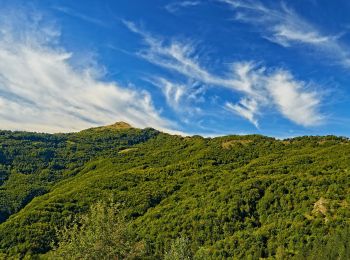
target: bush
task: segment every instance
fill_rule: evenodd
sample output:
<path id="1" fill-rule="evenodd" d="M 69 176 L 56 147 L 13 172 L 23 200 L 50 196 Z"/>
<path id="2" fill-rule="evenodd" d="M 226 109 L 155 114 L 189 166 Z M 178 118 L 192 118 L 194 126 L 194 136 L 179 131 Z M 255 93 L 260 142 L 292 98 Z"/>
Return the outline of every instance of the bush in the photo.
<path id="1" fill-rule="evenodd" d="M 71 227 L 65 227 L 57 232 L 59 239 L 58 247 L 53 252 L 50 257 L 57 259 L 132 259 L 142 256 L 144 250 L 144 246 L 142 242 L 132 242 L 130 233 L 127 225 L 119 213 L 118 204 L 99 202 L 94 205 L 92 205 L 88 213 L 76 219 Z"/>

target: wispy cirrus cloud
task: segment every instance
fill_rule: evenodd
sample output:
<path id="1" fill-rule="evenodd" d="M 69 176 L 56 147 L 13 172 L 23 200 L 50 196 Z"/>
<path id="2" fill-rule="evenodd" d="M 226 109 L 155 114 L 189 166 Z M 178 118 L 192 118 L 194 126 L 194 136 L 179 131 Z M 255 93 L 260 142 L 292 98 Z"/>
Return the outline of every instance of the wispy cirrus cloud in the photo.
<path id="1" fill-rule="evenodd" d="M 138 55 L 145 60 L 179 74 L 189 79 L 197 81 L 212 87 L 225 88 L 230 90 L 236 95 L 241 97 L 239 101 L 235 103 L 228 101 L 223 105 L 228 110 L 248 120 L 258 128 L 258 117 L 262 115 L 265 108 L 272 108 L 276 110 L 286 118 L 297 124 L 305 126 L 312 126 L 321 123 L 324 118 L 319 112 L 320 98 L 314 92 L 307 89 L 307 84 L 294 78 L 290 72 L 280 69 L 268 69 L 253 62 L 236 62 L 229 68 L 225 68 L 226 73 L 219 75 L 209 71 L 208 69 L 201 65 L 200 58 L 196 53 L 194 45 L 189 43 L 176 41 L 168 41 L 152 35 L 139 28 L 133 23 L 125 21 L 125 25 L 133 32 L 138 34 L 143 37 L 146 48 L 140 51 Z M 166 94 L 169 104 L 176 102 L 177 95 L 170 96 Z M 175 90 L 183 93 L 191 93 L 191 89 L 182 87 Z M 167 82 L 161 82 L 166 93 L 169 86 Z"/>
<path id="2" fill-rule="evenodd" d="M 140 51 L 138 54 L 141 57 L 150 62 L 174 71 L 194 79 L 202 81 L 209 84 L 213 83 L 214 85 L 217 81 L 221 81 L 222 79 L 210 74 L 205 68 L 201 67 L 197 60 L 194 56 L 195 49 L 193 45 L 189 43 L 180 42 L 172 41 L 168 44 L 165 43 L 164 39 L 159 38 L 153 36 L 147 32 L 140 29 L 133 22 L 124 21 L 124 24 L 133 32 L 142 36 L 145 43 L 147 44 L 148 48 Z"/>
<path id="3" fill-rule="evenodd" d="M 256 99 L 251 99 L 244 97 L 246 98 L 242 98 L 239 102 L 235 104 L 228 102 L 224 106 L 229 110 L 242 117 L 250 121 L 257 129 L 259 126 L 258 121 L 256 117 L 259 112 L 259 105 Z"/>
<path id="4" fill-rule="evenodd" d="M 205 102 L 204 93 L 206 89 L 200 84 L 196 81 L 190 80 L 184 83 L 171 80 L 164 77 L 159 76 L 147 80 L 152 84 L 160 89 L 164 96 L 169 107 L 173 109 L 179 116 L 180 120 L 186 123 L 188 122 L 188 118 L 201 114 L 202 111 L 198 104 L 201 104 Z"/>
<path id="5" fill-rule="evenodd" d="M 77 67 L 71 64 L 71 60 L 74 54 L 67 51 L 59 44 L 60 32 L 54 25 L 49 23 L 40 13 L 16 10 L 2 10 L 0 22 L 0 124 L 2 129 L 35 131 L 44 132 L 58 132 L 75 131 L 94 126 L 108 124 L 118 121 L 126 121 L 137 127 L 154 127 L 169 132 L 177 132 L 172 130 L 175 125 L 171 122 L 163 118 L 153 104 L 150 94 L 145 91 L 123 87 L 115 82 L 106 82 L 99 73 L 99 69 L 89 64 Z"/>
<path id="6" fill-rule="evenodd" d="M 253 24 L 259 26 L 264 25 L 261 32 L 264 37 L 274 42 L 287 47 L 291 46 L 293 44 L 310 44 L 315 45 L 327 43 L 337 39 L 338 36 L 326 35 L 321 32 L 314 26 L 301 17 L 293 10 L 287 7 L 287 5 L 282 2 L 273 7 L 269 7 L 258 1 L 252 0 L 243 1 L 239 0 L 218 0 L 228 4 L 236 10 L 235 18 L 240 21 Z"/>
<path id="7" fill-rule="evenodd" d="M 257 0 L 216 0 L 218 1 L 227 4 L 233 8 L 235 20 L 254 25 L 258 29 L 263 37 L 268 40 L 284 47 L 297 47 L 301 45 L 313 47 L 311 49 L 319 54 L 323 54 L 324 57 L 335 62 L 335 63 L 347 68 L 350 68 L 350 52 L 348 48 L 342 44 L 340 40 L 342 33 L 337 33 L 335 35 L 323 32 L 322 30 L 299 15 L 292 9 L 287 6 L 284 2 L 279 2 L 269 6 Z"/>
<path id="8" fill-rule="evenodd" d="M 201 1 L 196 0 L 198 1 L 184 0 L 186 1 L 179 1 L 173 2 L 169 4 L 166 5 L 165 8 L 168 12 L 173 13 L 177 12 L 178 11 L 183 8 L 185 8 L 197 6 L 201 4 Z"/>
<path id="9" fill-rule="evenodd" d="M 269 107 L 275 109 L 286 118 L 299 125 L 308 127 L 322 123 L 325 118 L 319 111 L 322 96 L 321 92 L 309 90 L 308 84 L 302 81 L 296 80 L 290 72 L 282 69 L 269 70 L 262 66 L 258 66 L 253 63 L 237 63 L 234 70 L 236 76 L 247 89 L 252 89 L 254 94 L 247 93 L 237 104 L 226 103 L 226 107 L 247 119 L 258 128 L 258 122 L 257 117 L 262 114 L 263 109 Z"/>
<path id="10" fill-rule="evenodd" d="M 316 125 L 320 123 L 324 118 L 317 110 L 318 106 L 319 106 L 321 101 L 319 98 L 320 93 L 313 92 L 309 91 L 305 91 L 306 87 L 304 82 L 297 81 L 293 77 L 289 72 L 283 71 L 278 71 L 266 78 L 266 85 L 268 90 L 276 105 L 279 109 L 281 113 L 291 120 L 301 125 L 308 126 Z"/>
<path id="11" fill-rule="evenodd" d="M 98 26 L 107 27 L 108 27 L 107 22 L 106 24 L 103 20 L 95 18 L 85 14 L 72 9 L 68 7 L 62 6 L 54 6 L 51 8 L 66 15 L 80 19 L 86 22 L 94 24 Z"/>

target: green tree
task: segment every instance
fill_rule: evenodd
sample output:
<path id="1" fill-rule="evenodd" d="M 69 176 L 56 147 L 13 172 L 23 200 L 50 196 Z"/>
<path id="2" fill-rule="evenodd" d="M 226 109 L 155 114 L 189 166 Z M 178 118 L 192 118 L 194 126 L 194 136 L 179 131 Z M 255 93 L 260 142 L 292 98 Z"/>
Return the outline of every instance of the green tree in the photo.
<path id="1" fill-rule="evenodd" d="M 172 243 L 169 251 L 166 252 L 164 256 L 164 260 L 181 260 L 192 259 L 191 254 L 189 239 L 184 237 L 180 237 L 176 239 L 172 242 Z"/>
<path id="2" fill-rule="evenodd" d="M 91 206 L 90 211 L 86 214 L 78 218 L 70 228 L 65 227 L 61 230 L 57 231 L 59 241 L 58 246 L 48 258 L 63 259 L 136 259 L 143 255 L 145 245 L 141 242 L 132 242 L 130 232 L 128 226 L 121 215 L 117 204 L 111 203 L 99 202 Z"/>

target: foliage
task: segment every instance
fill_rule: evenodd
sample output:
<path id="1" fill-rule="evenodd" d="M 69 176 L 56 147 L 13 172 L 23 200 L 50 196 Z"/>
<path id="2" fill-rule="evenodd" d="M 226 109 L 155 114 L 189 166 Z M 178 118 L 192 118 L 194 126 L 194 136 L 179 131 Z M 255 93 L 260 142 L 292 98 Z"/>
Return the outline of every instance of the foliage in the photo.
<path id="1" fill-rule="evenodd" d="M 58 248 L 48 255 L 48 258 L 60 259 L 94 259 L 98 260 L 103 259 L 133 259 L 142 256 L 144 247 L 142 242 L 134 243 L 130 243 L 131 237 L 129 233 L 128 227 L 121 215 L 118 214 L 119 210 L 118 205 L 111 203 L 97 202 L 96 204 L 92 205 L 89 212 L 81 216 L 70 225 L 70 227 L 65 227 L 61 230 L 58 231 L 59 241 Z"/>
<path id="2" fill-rule="evenodd" d="M 181 260 L 192 259 L 190 252 L 189 244 L 189 240 L 187 238 L 183 237 L 180 237 L 173 241 L 169 250 L 170 251 L 165 252 L 164 256 L 164 260 Z"/>
<path id="3" fill-rule="evenodd" d="M 212 138 L 171 136 L 151 130 L 101 128 L 87 130 L 77 133 L 53 135 L 12 132 L 0 132 L 0 174 L 2 182 L 0 188 L 0 213 L 2 217 L 0 227 L 0 254 L 16 258 L 46 256 L 54 248 L 46 241 L 51 241 L 60 246 L 56 253 L 71 244 L 88 237 L 80 222 L 87 216 L 93 220 L 92 212 L 86 214 L 91 206 L 110 198 L 120 206 L 115 217 L 125 225 L 130 235 L 126 236 L 122 243 L 136 246 L 138 241 L 144 241 L 144 259 L 161 259 L 167 257 L 192 257 L 196 259 L 257 259 L 261 258 L 278 259 L 350 259 L 349 247 L 350 203 L 350 142 L 345 138 L 331 136 L 321 137 L 304 137 L 282 140 L 256 135 L 246 136 L 231 136 Z M 64 230 L 64 227 L 70 227 L 63 237 L 57 237 L 55 230 Z M 77 215 L 79 222 L 72 223 Z"/>
<path id="4" fill-rule="evenodd" d="M 158 134 L 157 131 L 150 129 L 141 130 L 137 129 L 130 129 L 126 130 L 109 128 L 95 128 L 72 134 L 55 134 L 55 135 L 31 133 L 20 132 L 0 131 L 0 223 L 4 221 L 11 215 L 17 212 L 25 206 L 34 198 L 48 192 L 53 185 L 63 179 L 73 176 L 78 173 L 82 166 L 89 161 L 101 156 L 106 157 L 112 157 L 121 150 L 133 145 L 147 140 Z"/>
<path id="5" fill-rule="evenodd" d="M 336 232 L 330 234 L 325 237 L 317 238 L 313 245 L 311 249 L 302 255 L 307 259 L 313 260 L 324 259 L 349 259 L 350 253 L 350 230 L 348 226 L 343 230 L 336 230 Z"/>

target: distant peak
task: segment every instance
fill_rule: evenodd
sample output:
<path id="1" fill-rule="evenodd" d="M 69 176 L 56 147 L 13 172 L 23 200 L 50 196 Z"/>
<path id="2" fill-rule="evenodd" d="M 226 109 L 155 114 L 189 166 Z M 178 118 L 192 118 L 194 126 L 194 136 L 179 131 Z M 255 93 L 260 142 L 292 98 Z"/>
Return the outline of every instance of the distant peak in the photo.
<path id="1" fill-rule="evenodd" d="M 100 131 L 107 130 L 125 130 L 135 128 L 129 124 L 125 122 L 120 121 L 110 125 L 95 127 L 87 129 L 86 130 Z M 83 131 L 85 131 L 84 129 Z"/>
<path id="2" fill-rule="evenodd" d="M 106 126 L 106 128 L 124 129 L 133 128 L 130 124 L 126 123 L 127 122 L 119 121 L 121 122 L 117 122 L 111 125 Z"/>

